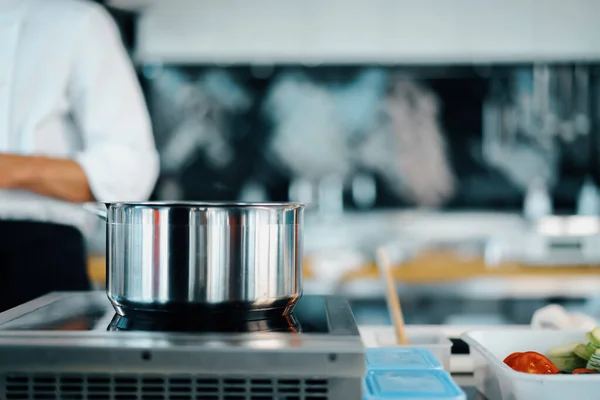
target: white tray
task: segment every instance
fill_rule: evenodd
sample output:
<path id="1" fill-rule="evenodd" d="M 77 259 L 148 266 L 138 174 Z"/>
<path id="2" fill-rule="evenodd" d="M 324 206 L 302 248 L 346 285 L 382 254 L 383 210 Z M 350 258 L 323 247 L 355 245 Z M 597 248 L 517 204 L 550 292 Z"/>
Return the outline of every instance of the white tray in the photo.
<path id="1" fill-rule="evenodd" d="M 409 345 L 397 345 L 394 330 L 391 326 L 385 326 L 379 327 L 373 326 L 371 327 L 359 327 L 362 341 L 365 347 L 388 348 L 402 347 L 421 348 L 425 348 L 431 351 L 434 356 L 442 365 L 446 371 L 450 372 L 450 360 L 452 343 L 442 332 L 416 328 L 406 327 L 406 333 L 411 344 Z"/>
<path id="2" fill-rule="evenodd" d="M 487 330 L 483 331 L 473 331 L 462 335 L 463 340 L 469 344 L 474 364 L 474 377 L 477 389 L 490 400 L 563 400 L 567 399 L 588 400 L 600 400 L 600 375 L 535 375 L 516 372 L 503 363 L 503 359 L 511 353 L 519 351 L 536 351 L 544 354 L 553 347 L 578 341 L 587 342 L 583 331 L 533 330 Z"/>
<path id="3" fill-rule="evenodd" d="M 423 336 L 442 336 L 444 347 L 436 349 L 439 353 L 435 352 L 441 357 L 436 357 L 440 361 L 447 371 L 453 374 L 472 374 L 473 370 L 473 363 L 470 354 L 451 354 L 451 343 L 449 339 L 459 339 L 463 333 L 479 330 L 515 329 L 526 330 L 530 329 L 529 325 L 480 326 L 451 325 L 406 325 L 406 332 L 410 338 L 416 335 Z M 394 340 L 394 328 L 389 325 L 359 325 L 359 329 L 363 343 L 367 347 L 395 347 Z M 449 356 L 449 361 L 445 358 Z"/>

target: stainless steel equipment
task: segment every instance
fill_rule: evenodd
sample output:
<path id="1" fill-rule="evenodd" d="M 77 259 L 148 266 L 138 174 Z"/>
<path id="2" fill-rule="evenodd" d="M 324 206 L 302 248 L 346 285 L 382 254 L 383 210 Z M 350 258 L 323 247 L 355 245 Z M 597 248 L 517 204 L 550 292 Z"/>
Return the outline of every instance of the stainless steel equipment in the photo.
<path id="1" fill-rule="evenodd" d="M 263 328 L 259 330 L 259 321 L 250 321 L 252 325 L 227 326 L 228 319 L 211 319 L 206 327 L 198 325 L 190 330 L 159 324 L 155 319 L 145 327 L 142 318 L 128 321 L 139 325 L 135 329 L 122 323 L 115 329 L 116 320 L 128 319 L 114 313 L 103 292 L 71 293 L 53 293 L 0 314 L 0 399 L 140 399 L 185 400 L 198 399 L 227 400 L 360 399 L 362 378 L 365 373 L 364 349 L 352 314 L 346 301 L 335 297 L 303 296 L 292 314 L 294 330 L 269 330 L 269 319 L 262 320 Z M 279 315 L 278 326 L 282 326 L 284 317 Z"/>
<path id="2" fill-rule="evenodd" d="M 289 314 L 302 292 L 301 280 L 303 205 L 294 203 L 208 203 L 186 202 L 144 202 L 140 203 L 105 203 L 107 206 L 87 204 L 86 208 L 107 220 L 107 294 L 119 314 L 124 315 L 130 312 L 153 312 L 200 313 L 211 312 L 243 313 L 254 311 Z"/>

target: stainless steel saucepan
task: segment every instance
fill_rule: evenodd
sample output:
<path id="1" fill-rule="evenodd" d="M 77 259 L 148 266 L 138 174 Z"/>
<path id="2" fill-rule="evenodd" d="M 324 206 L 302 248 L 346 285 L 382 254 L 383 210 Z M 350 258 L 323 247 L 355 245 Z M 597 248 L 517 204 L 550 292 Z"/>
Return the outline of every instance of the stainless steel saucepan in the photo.
<path id="1" fill-rule="evenodd" d="M 248 315 L 289 314 L 302 293 L 301 267 L 303 231 L 303 205 L 294 203 L 207 203 L 185 202 L 148 202 L 116 203 L 86 203 L 85 208 L 106 220 L 107 244 L 107 295 L 119 315 L 170 313 L 194 314 L 218 312 L 241 313 Z"/>

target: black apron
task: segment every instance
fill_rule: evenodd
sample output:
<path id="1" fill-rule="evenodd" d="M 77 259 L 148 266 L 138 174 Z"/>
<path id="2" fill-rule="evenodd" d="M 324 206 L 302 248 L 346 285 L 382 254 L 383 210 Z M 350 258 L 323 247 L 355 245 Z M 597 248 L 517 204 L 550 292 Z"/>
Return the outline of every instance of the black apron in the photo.
<path id="1" fill-rule="evenodd" d="M 0 312 L 36 298 L 53 291 L 74 291 L 89 290 L 91 286 L 87 273 L 87 260 L 84 237 L 76 227 L 50 223 L 27 221 L 8 221 L 0 220 Z"/>

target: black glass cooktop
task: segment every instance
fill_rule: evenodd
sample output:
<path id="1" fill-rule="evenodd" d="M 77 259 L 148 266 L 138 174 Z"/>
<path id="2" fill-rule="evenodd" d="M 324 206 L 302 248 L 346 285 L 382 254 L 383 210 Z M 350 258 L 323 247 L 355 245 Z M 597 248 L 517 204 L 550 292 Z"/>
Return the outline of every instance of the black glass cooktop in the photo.
<path id="1" fill-rule="evenodd" d="M 294 314 L 290 315 L 266 319 L 240 320 L 229 317 L 227 315 L 221 314 L 203 318 L 190 318 L 172 317 L 152 318 L 144 317 L 128 318 L 115 314 L 107 328 L 110 331 L 125 331 L 192 332 L 301 332 L 302 329 Z"/>
<path id="2" fill-rule="evenodd" d="M 293 313 L 287 316 L 260 320 L 244 321 L 223 315 L 216 316 L 204 315 L 184 318 L 178 317 L 174 318 L 168 317 L 148 319 L 129 319 L 116 314 L 103 292 L 82 292 L 66 294 L 53 294 L 38 300 L 0 314 L 0 331 L 145 331 L 168 332 L 237 332 L 278 332 L 359 335 L 347 303 L 342 299 L 326 296 L 304 296 L 299 300 Z"/>

